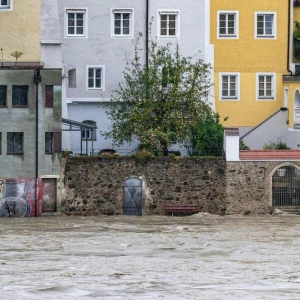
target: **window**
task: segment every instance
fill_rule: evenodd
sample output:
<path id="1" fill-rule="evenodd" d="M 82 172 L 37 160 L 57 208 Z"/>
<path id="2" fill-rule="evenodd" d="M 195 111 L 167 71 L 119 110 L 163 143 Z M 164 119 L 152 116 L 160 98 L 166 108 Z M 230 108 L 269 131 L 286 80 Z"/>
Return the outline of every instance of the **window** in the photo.
<path id="1" fill-rule="evenodd" d="M 54 92 L 53 85 L 46 85 L 45 88 L 45 107 L 48 108 L 52 108 L 54 103 Z"/>
<path id="2" fill-rule="evenodd" d="M 13 85 L 12 88 L 12 106 L 21 107 L 27 107 L 28 105 L 28 86 L 26 85 Z"/>
<path id="3" fill-rule="evenodd" d="M 76 68 L 75 68 L 68 70 L 68 76 L 69 88 L 76 88 Z"/>
<path id="4" fill-rule="evenodd" d="M 12 0 L 0 0 L 0 10 L 5 9 L 5 10 L 13 8 L 11 6 L 11 4 Z"/>
<path id="5" fill-rule="evenodd" d="M 270 99 L 275 100 L 275 74 L 257 74 L 257 99 Z"/>
<path id="6" fill-rule="evenodd" d="M 82 140 L 96 140 L 96 128 L 97 130 L 96 121 L 86 120 L 81 123 L 86 124 L 92 126 L 93 126 L 93 130 L 92 130 L 88 128 L 85 129 L 84 127 L 82 130 Z"/>
<path id="7" fill-rule="evenodd" d="M 53 153 L 53 132 L 46 132 L 45 135 L 45 153 Z"/>
<path id="8" fill-rule="evenodd" d="M 172 37 L 179 38 L 179 12 L 177 11 L 160 11 L 159 14 L 159 32 L 158 36 L 161 37 Z"/>
<path id="9" fill-rule="evenodd" d="M 104 90 L 104 66 L 87 66 L 87 86 L 88 90 L 95 89 L 99 89 Z"/>
<path id="10" fill-rule="evenodd" d="M 87 31 L 87 27 L 86 20 L 87 20 L 86 15 L 86 9 L 77 9 L 75 10 L 67 10 L 66 12 L 67 16 L 66 17 L 67 21 L 66 28 L 67 36 L 79 37 L 83 37 L 86 36 Z"/>
<path id="11" fill-rule="evenodd" d="M 133 35 L 133 10 L 131 9 L 113 9 L 113 14 L 112 16 L 113 20 L 113 24 L 112 28 L 113 32 L 112 34 L 113 36 L 122 37 L 132 37 Z"/>
<path id="12" fill-rule="evenodd" d="M 221 97 L 220 98 L 224 100 L 239 100 L 239 87 L 240 77 L 239 73 L 220 73 L 220 93 Z"/>
<path id="13" fill-rule="evenodd" d="M 8 132 L 7 135 L 7 154 L 23 154 L 23 132 Z"/>
<path id="14" fill-rule="evenodd" d="M 7 96 L 7 86 L 3 85 L 0 85 L 0 107 L 2 106 L 6 107 L 7 105 L 7 100 L 6 102 Z"/>
<path id="15" fill-rule="evenodd" d="M 61 153 L 61 132 L 45 132 L 45 154 Z"/>
<path id="16" fill-rule="evenodd" d="M 234 39 L 238 38 L 238 11 L 219 11 L 218 14 L 218 38 L 230 38 Z"/>
<path id="17" fill-rule="evenodd" d="M 276 13 L 264 13 L 256 12 L 255 15 L 255 37 L 258 38 L 276 38 Z"/>

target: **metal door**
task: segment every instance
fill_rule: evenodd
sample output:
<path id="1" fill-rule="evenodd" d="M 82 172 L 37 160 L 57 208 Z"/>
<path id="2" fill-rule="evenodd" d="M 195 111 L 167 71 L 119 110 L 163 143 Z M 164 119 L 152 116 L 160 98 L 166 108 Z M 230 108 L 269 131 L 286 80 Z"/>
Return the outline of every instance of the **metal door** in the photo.
<path id="1" fill-rule="evenodd" d="M 300 173 L 298 169 L 294 167 L 290 166 L 286 166 L 278 169 L 274 174 L 272 180 L 273 202 L 273 206 L 286 207 L 291 207 L 300 206 Z"/>
<path id="2" fill-rule="evenodd" d="M 56 179 L 54 178 L 43 178 L 42 181 L 43 196 L 42 197 L 42 212 L 56 212 L 56 202 L 57 198 L 56 191 Z"/>
<path id="3" fill-rule="evenodd" d="M 141 216 L 142 214 L 142 180 L 136 178 L 132 178 L 125 181 L 124 186 L 124 191 L 123 210 L 123 214 L 126 215 L 132 215 Z"/>

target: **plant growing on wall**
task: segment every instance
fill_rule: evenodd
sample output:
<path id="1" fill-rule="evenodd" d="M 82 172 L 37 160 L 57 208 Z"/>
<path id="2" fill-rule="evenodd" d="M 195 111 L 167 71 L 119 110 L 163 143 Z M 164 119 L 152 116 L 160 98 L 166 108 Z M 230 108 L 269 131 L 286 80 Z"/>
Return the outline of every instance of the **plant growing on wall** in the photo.
<path id="1" fill-rule="evenodd" d="M 280 142 L 276 142 L 268 141 L 270 142 L 265 143 L 263 147 L 263 150 L 286 150 L 291 148 L 287 147 L 287 144 L 283 142 L 279 141 Z"/>
<path id="2" fill-rule="evenodd" d="M 16 62 L 15 60 L 15 67 L 17 64 L 17 62 L 19 58 L 23 55 L 23 52 L 17 50 L 13 52 L 12 51 L 11 56 L 15 58 Z"/>
<path id="3" fill-rule="evenodd" d="M 142 62 L 137 43 L 133 61 L 128 63 L 124 71 L 124 81 L 120 83 L 118 88 L 111 97 L 111 101 L 107 106 L 107 113 L 112 123 L 110 132 L 100 132 L 107 138 L 111 138 L 117 147 L 126 142 L 130 142 L 136 138 L 140 140 L 141 144 L 148 144 L 153 153 L 162 153 L 167 156 L 169 146 L 175 138 L 179 144 L 185 144 L 190 142 L 194 134 L 194 130 L 206 117 L 211 115 L 212 111 L 208 101 L 209 92 L 212 85 L 209 78 L 211 67 L 202 60 L 195 57 L 185 57 L 180 54 L 179 47 L 171 44 L 160 46 L 153 40 L 148 48 L 149 56 L 148 66 Z"/>

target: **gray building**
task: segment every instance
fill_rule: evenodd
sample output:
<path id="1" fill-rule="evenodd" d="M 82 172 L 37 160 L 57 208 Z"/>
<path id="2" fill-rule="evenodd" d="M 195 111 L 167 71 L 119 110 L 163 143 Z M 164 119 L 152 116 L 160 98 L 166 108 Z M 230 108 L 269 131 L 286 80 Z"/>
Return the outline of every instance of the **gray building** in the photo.
<path id="1" fill-rule="evenodd" d="M 45 212 L 57 212 L 59 205 L 60 195 L 61 162 L 62 98 L 61 91 L 62 78 L 61 59 L 52 54 L 51 65 L 42 53 L 41 38 L 45 41 L 45 31 L 41 29 L 47 27 L 48 17 L 41 19 L 41 11 L 50 1 L 43 0 L 42 3 L 38 0 L 35 7 L 29 7 L 27 11 L 23 13 L 21 2 L 13 1 L 8 2 L 8 9 L 2 11 L 0 6 L 0 17 L 9 19 L 12 23 L 18 24 L 10 29 L 9 42 L 1 39 L 1 48 L 4 47 L 0 68 L 0 179 L 0 217 L 15 216 L 38 216 Z M 16 49 L 23 52 L 18 61 L 14 61 L 9 52 Z M 0 36 L 4 37 L 6 28 L 1 27 Z M 12 43 L 13 47 L 10 51 L 5 52 Z M 48 34 L 49 41 L 53 39 L 51 34 Z M 21 17 L 24 22 L 17 22 Z M 56 20 L 59 12 L 56 9 Z M 52 50 L 47 49 L 50 55 Z M 51 48 L 52 44 L 45 46 Z M 25 22 L 28 26 L 24 27 Z"/>
<path id="2" fill-rule="evenodd" d="M 210 44 L 209 27 L 209 1 L 189 0 L 182 1 L 170 0 L 159 1 L 155 0 L 144 1 L 140 0 L 89 1 L 85 0 L 59 0 L 58 5 L 61 44 L 62 50 L 63 72 L 63 118 L 92 125 L 97 127 L 94 133 L 82 131 L 63 132 L 63 148 L 77 153 L 81 152 L 82 143 L 89 154 L 93 147 L 96 151 L 107 148 L 112 148 L 112 141 L 104 139 L 98 132 L 109 130 L 110 123 L 105 112 L 105 104 L 110 101 L 111 95 L 123 78 L 123 71 L 126 65 L 133 57 L 135 46 L 140 33 L 144 34 L 139 43 L 142 59 L 146 58 L 146 29 L 147 19 L 152 23 L 149 38 L 156 39 L 159 44 L 178 43 L 182 55 L 196 55 L 198 51 L 201 51 L 197 58 L 201 58 L 213 65 L 213 48 Z M 122 154 L 131 153 L 137 146 L 137 141 L 130 144 L 123 145 Z M 173 149 L 181 146 L 174 145 Z"/>

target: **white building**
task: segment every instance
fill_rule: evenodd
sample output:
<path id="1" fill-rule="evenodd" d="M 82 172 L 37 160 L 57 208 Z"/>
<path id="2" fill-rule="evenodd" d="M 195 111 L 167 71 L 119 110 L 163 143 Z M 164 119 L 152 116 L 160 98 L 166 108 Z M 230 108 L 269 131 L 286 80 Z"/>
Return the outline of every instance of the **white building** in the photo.
<path id="1" fill-rule="evenodd" d="M 98 126 L 93 135 L 89 132 L 66 132 L 63 136 L 63 148 L 68 149 L 76 153 L 80 152 L 82 148 L 86 151 L 86 143 L 90 154 L 92 143 L 95 151 L 106 148 L 113 148 L 111 140 L 105 140 L 98 131 L 109 131 L 110 122 L 107 117 L 104 105 L 110 101 L 111 95 L 123 78 L 123 71 L 127 62 L 133 58 L 134 50 L 140 32 L 144 35 L 140 41 L 141 57 L 146 60 L 146 30 L 147 20 L 152 22 L 150 38 L 158 40 L 159 44 L 170 42 L 179 44 L 181 55 L 194 55 L 201 51 L 198 57 L 213 65 L 213 48 L 210 44 L 209 27 L 210 4 L 208 0 L 166 0 L 162 1 L 156 0 L 112 0 L 108 1 L 92 0 L 57 0 L 59 15 L 60 37 L 62 48 L 63 74 L 63 95 L 64 101 L 63 118 Z M 127 150 L 131 151 L 137 148 L 137 141 L 129 145 L 123 145 L 123 151 Z M 173 146 L 179 149 L 179 144 Z M 55 44 L 59 40 L 51 42 Z"/>

